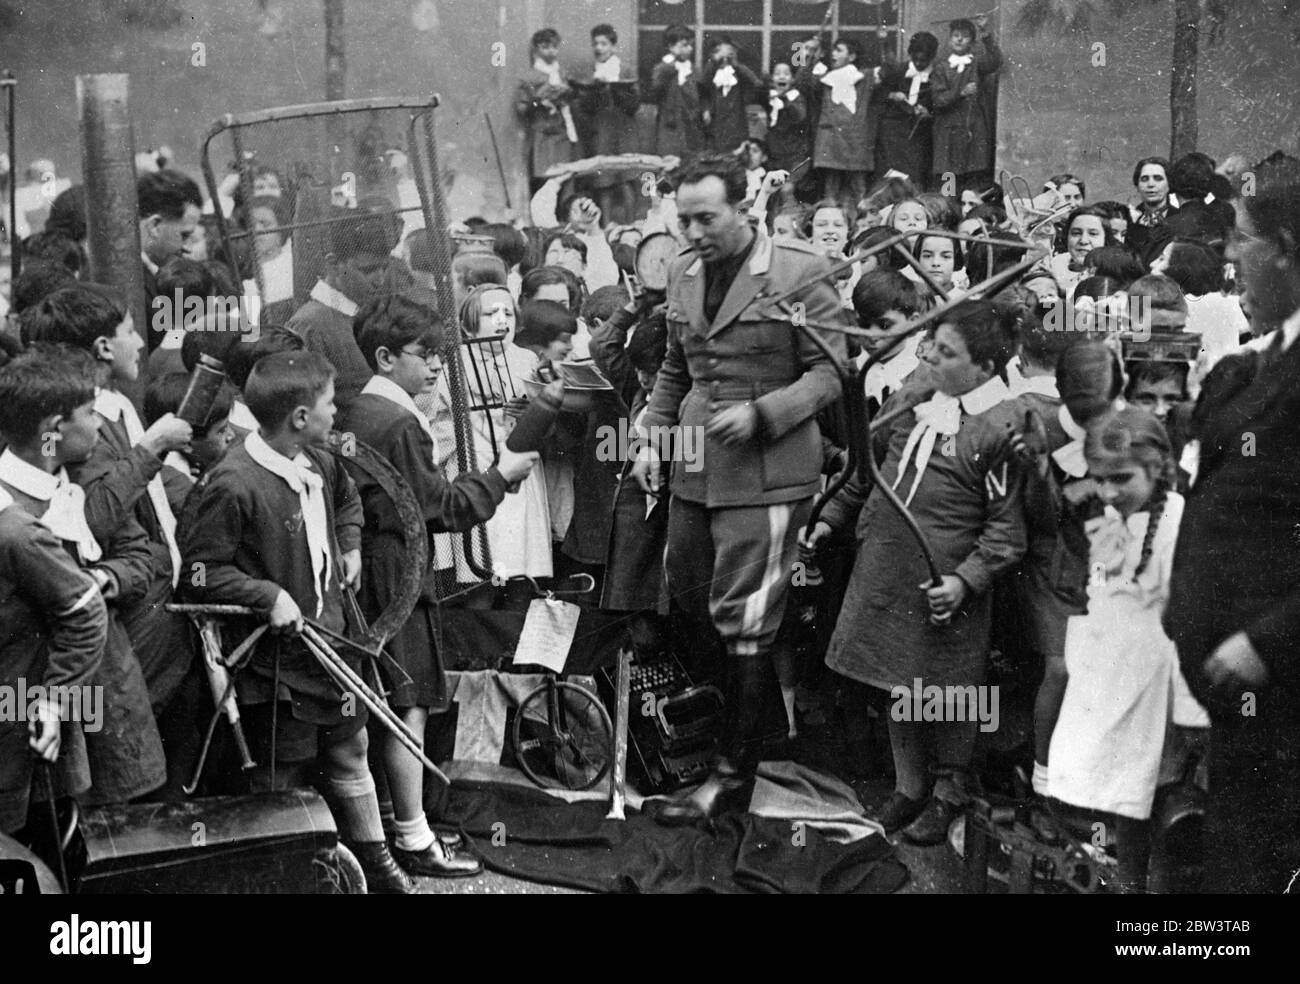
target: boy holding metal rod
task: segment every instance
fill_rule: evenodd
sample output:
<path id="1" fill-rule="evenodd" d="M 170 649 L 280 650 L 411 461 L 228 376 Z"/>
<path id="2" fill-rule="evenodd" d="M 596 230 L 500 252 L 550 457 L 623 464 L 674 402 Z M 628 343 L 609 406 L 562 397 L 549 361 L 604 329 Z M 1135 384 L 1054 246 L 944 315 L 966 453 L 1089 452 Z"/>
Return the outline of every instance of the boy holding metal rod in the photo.
<path id="1" fill-rule="evenodd" d="M 228 451 L 206 479 L 193 520 L 181 530 L 186 594 L 198 603 L 246 605 L 271 624 L 272 633 L 262 639 L 239 683 L 238 695 L 255 759 L 275 774 L 277 787 L 301 784 L 311 763 L 321 756 L 326 776 L 326 794 L 342 839 L 358 857 L 372 892 L 406 894 L 415 891 L 410 879 L 395 863 L 386 846 L 375 788 L 367 763 L 366 704 L 353 690 L 336 686 L 334 677 L 299 639 L 306 616 L 335 634 L 345 632 L 342 586 L 356 587 L 360 580 L 362 505 L 355 483 L 324 447 L 335 418 L 333 369 L 321 356 L 305 352 L 284 352 L 266 356 L 253 367 L 244 390 L 245 402 L 260 426 Z M 346 647 L 341 658 L 354 672 L 360 669 L 359 652 Z"/>

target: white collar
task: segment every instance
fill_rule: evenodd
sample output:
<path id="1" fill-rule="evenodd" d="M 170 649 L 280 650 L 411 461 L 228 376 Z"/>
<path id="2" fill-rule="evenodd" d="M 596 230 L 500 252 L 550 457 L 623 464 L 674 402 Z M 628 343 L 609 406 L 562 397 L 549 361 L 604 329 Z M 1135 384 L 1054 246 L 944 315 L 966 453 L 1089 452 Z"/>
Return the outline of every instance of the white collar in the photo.
<path id="1" fill-rule="evenodd" d="M 1010 388 L 1013 397 L 1031 393 L 1059 400 L 1059 390 L 1054 376 L 1046 375 L 1027 377 L 1022 374 L 1017 374 Z"/>
<path id="2" fill-rule="evenodd" d="M 1051 454 L 1053 459 L 1069 477 L 1082 478 L 1087 474 L 1087 464 L 1084 452 L 1084 439 L 1087 431 L 1075 422 L 1063 403 L 1058 411 L 1058 420 L 1070 440 Z"/>
<path id="3" fill-rule="evenodd" d="M 234 400 L 228 420 L 231 425 L 241 429 L 254 432 L 258 431 L 259 423 L 245 402 L 241 400 Z"/>
<path id="4" fill-rule="evenodd" d="M 145 268 L 152 274 L 156 276 L 160 269 L 158 265 L 154 263 L 148 255 L 142 251 L 141 256 L 142 262 Z"/>
<path id="5" fill-rule="evenodd" d="M 129 399 L 119 392 L 104 388 L 97 388 L 93 407 L 94 411 L 111 422 L 121 422 L 126 430 L 128 439 L 133 446 L 142 439 L 145 431 L 136 409 Z"/>
<path id="6" fill-rule="evenodd" d="M 360 393 L 379 396 L 396 404 L 421 419 L 426 419 L 419 410 L 411 396 L 404 390 L 390 379 L 376 373 L 372 375 Z"/>
<path id="7" fill-rule="evenodd" d="M 184 328 L 174 328 L 168 330 L 159 344 L 159 348 L 167 350 L 179 350 L 182 346 L 186 331 Z"/>
<path id="8" fill-rule="evenodd" d="M 597 62 L 594 67 L 593 78 L 613 82 L 619 81 L 621 74 L 621 58 L 616 53 L 603 62 Z"/>
<path id="9" fill-rule="evenodd" d="M 1063 403 L 1058 412 L 1058 420 L 1067 436 L 1072 440 L 1082 441 L 1086 435 L 1086 428 L 1077 424 L 1066 406 Z"/>
<path id="10" fill-rule="evenodd" d="M 0 456 L 0 479 L 23 494 L 40 501 L 47 502 L 52 498 L 57 490 L 67 479 L 66 470 L 62 469 L 57 473 L 48 473 L 22 460 L 10 449 L 6 449 Z"/>
<path id="11" fill-rule="evenodd" d="M 958 55 L 954 53 L 950 53 L 947 60 L 949 67 L 961 70 L 970 65 L 974 58 L 973 54 Z"/>
<path id="12" fill-rule="evenodd" d="M 916 68 L 915 64 L 909 61 L 905 74 L 905 78 L 919 78 L 923 81 L 928 81 L 933 67 L 933 63 L 924 70 L 920 70 Z"/>
<path id="13" fill-rule="evenodd" d="M 1285 351 L 1296 339 L 1300 334 L 1300 308 L 1282 323 L 1280 330 L 1282 337 L 1282 350 Z"/>
<path id="14" fill-rule="evenodd" d="M 983 384 L 964 394 L 959 398 L 962 408 L 966 413 L 972 416 L 982 414 L 996 405 L 1010 398 L 1010 390 L 1001 377 L 995 374 Z"/>
<path id="15" fill-rule="evenodd" d="M 355 317 L 359 307 L 355 302 L 323 280 L 318 280 L 310 292 L 310 298 L 348 317 Z"/>
<path id="16" fill-rule="evenodd" d="M 270 446 L 256 429 L 246 436 L 244 443 L 247 451 L 255 462 L 283 479 L 297 492 L 301 484 L 310 484 L 309 476 L 314 476 L 323 483 L 323 478 L 313 469 L 310 459 L 301 451 L 293 458 L 289 458 Z"/>
<path id="17" fill-rule="evenodd" d="M 559 60 L 549 63 L 544 61 L 539 57 L 535 57 L 533 64 L 533 69 L 547 76 L 550 84 L 558 86 L 561 84 L 561 72 Z"/>

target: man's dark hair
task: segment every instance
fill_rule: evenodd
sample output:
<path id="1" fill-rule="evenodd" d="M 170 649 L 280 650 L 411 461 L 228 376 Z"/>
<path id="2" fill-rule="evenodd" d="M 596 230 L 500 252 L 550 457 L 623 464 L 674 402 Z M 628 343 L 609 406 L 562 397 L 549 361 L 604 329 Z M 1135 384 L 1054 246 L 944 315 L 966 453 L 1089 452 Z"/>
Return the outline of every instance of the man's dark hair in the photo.
<path id="1" fill-rule="evenodd" d="M 584 295 L 583 287 L 577 276 L 566 268 L 555 266 L 540 266 L 529 271 L 522 279 L 520 289 L 520 302 L 534 298 L 540 287 L 557 284 L 563 284 L 568 292 L 570 310 L 577 311 L 581 309 Z"/>
<path id="2" fill-rule="evenodd" d="M 859 326 L 863 328 L 873 328 L 888 311 L 895 310 L 909 317 L 919 314 L 930 292 L 921 285 L 905 276 L 898 270 L 878 268 L 863 275 L 854 287 L 852 294 L 852 302 Z"/>
<path id="3" fill-rule="evenodd" d="M 541 28 L 532 35 L 530 43 L 532 48 L 535 49 L 544 44 L 552 44 L 559 45 L 561 41 L 561 37 L 558 31 L 553 28 Z"/>
<path id="4" fill-rule="evenodd" d="M 920 54 L 929 56 L 932 61 L 938 52 L 939 43 L 937 37 L 929 32 L 922 31 L 914 33 L 909 41 L 907 51 L 909 56 Z"/>
<path id="5" fill-rule="evenodd" d="M 694 42 L 694 31 L 686 26 L 679 24 L 674 24 L 665 28 L 664 33 L 664 47 L 668 48 L 683 40 Z"/>
<path id="6" fill-rule="evenodd" d="M 313 407 L 335 375 L 334 367 L 317 353 L 303 352 L 280 352 L 265 356 L 254 365 L 244 388 L 244 401 L 261 426 L 270 431 L 281 427 L 295 409 L 301 406 Z"/>
<path id="7" fill-rule="evenodd" d="M 40 342 L 65 345 L 90 351 L 98 338 L 112 338 L 129 312 L 118 291 L 105 285 L 83 282 L 78 282 L 59 288 L 22 313 L 20 320 L 21 335 L 26 344 Z"/>
<path id="8" fill-rule="evenodd" d="M 15 356 L 0 368 L 0 436 L 8 443 L 27 444 L 37 438 L 41 422 L 52 415 L 69 416 L 79 407 L 95 399 L 94 375 L 88 372 L 85 359 L 70 358 L 70 353 L 53 346 L 36 345 Z"/>
<path id="9" fill-rule="evenodd" d="M 64 285 L 77 282 L 73 274 L 64 264 L 46 260 L 25 262 L 13 286 L 12 309 L 15 314 L 20 314 L 33 306 Z"/>
<path id="10" fill-rule="evenodd" d="M 564 334 L 574 335 L 578 327 L 574 313 L 555 301 L 526 301 L 519 309 L 518 324 L 514 338 L 515 343 L 523 347 L 535 346 L 544 348 Z"/>
<path id="11" fill-rule="evenodd" d="M 305 344 L 301 336 L 282 327 L 263 326 L 260 337 L 254 342 L 232 346 L 224 362 L 227 378 L 240 390 L 244 389 L 253 368 L 259 360 L 273 354 L 305 351 Z"/>
<path id="12" fill-rule="evenodd" d="M 602 36 L 606 37 L 612 45 L 618 45 L 618 36 L 614 27 L 606 23 L 601 23 L 591 29 L 590 34 L 593 41 L 596 37 Z"/>
<path id="13" fill-rule="evenodd" d="M 79 243 L 87 237 L 86 202 L 85 185 L 78 184 L 69 187 L 59 194 L 51 204 L 50 212 L 45 225 L 45 232 L 56 232 Z"/>
<path id="14" fill-rule="evenodd" d="M 597 289 L 586 300 L 581 309 L 581 317 L 589 324 L 597 320 L 604 322 L 613 316 L 619 309 L 627 304 L 628 298 L 626 290 L 620 285 L 609 285 Z"/>
<path id="15" fill-rule="evenodd" d="M 407 296 L 398 294 L 373 299 L 359 309 L 353 320 L 353 335 L 361 352 L 372 371 L 378 372 L 376 350 L 382 347 L 395 356 L 404 346 L 419 341 L 429 352 L 440 352 L 444 342 L 441 318 L 436 310 Z"/>
<path id="16" fill-rule="evenodd" d="M 176 170 L 165 169 L 141 175 L 137 181 L 138 213 L 142 219 L 156 214 L 169 221 L 178 221 L 183 217 L 186 205 L 191 204 L 198 208 L 202 208 L 202 198 L 198 185 L 186 175 Z"/>
<path id="17" fill-rule="evenodd" d="M 738 205 L 747 198 L 748 181 L 745 168 L 733 153 L 723 154 L 703 154 L 687 161 L 675 173 L 675 182 L 678 189 L 683 185 L 698 183 L 711 176 L 719 179 L 724 183 L 727 204 Z"/>

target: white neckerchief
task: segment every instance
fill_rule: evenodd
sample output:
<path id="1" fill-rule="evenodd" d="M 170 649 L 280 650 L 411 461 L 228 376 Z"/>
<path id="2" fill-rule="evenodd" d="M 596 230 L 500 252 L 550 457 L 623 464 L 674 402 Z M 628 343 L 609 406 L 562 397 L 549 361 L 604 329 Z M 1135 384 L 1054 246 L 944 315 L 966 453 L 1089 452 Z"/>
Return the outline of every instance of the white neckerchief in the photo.
<path id="1" fill-rule="evenodd" d="M 663 58 L 663 63 L 675 66 L 677 74 L 677 83 L 679 87 L 685 84 L 693 72 L 693 63 L 690 59 L 684 60 L 677 60 L 672 54 L 666 54 Z"/>
<path id="2" fill-rule="evenodd" d="M 533 61 L 533 69 L 547 76 L 548 83 L 558 87 L 563 85 L 559 62 L 547 63 L 539 57 Z M 568 105 L 564 104 L 557 109 L 563 117 L 566 129 L 566 136 L 570 143 L 578 143 L 578 137 L 570 109 Z"/>
<path id="3" fill-rule="evenodd" d="M 765 168 L 761 166 L 751 170 L 747 169 L 746 174 L 747 186 L 746 197 L 751 200 L 755 199 L 761 190 L 764 179 L 767 172 Z"/>
<path id="4" fill-rule="evenodd" d="M 978 387 L 958 398 L 938 391 L 931 399 L 914 408 L 916 423 L 904 446 L 893 488 L 898 488 L 914 450 L 916 475 L 904 504 L 909 505 L 917 492 L 938 436 L 951 436 L 958 433 L 963 410 L 973 416 L 981 414 L 1010 397 L 1009 389 L 1001 377 L 996 375 Z"/>
<path id="5" fill-rule="evenodd" d="M 193 482 L 195 477 L 191 463 L 179 452 L 173 451 L 167 453 L 163 460 L 165 466 L 169 466 Z"/>
<path id="6" fill-rule="evenodd" d="M 414 416 L 433 444 L 433 461 L 436 466 L 441 461 L 439 443 L 431 422 L 419 409 L 411 396 L 390 379 L 375 373 L 360 392 L 364 394 L 376 395 L 401 407 Z"/>
<path id="7" fill-rule="evenodd" d="M 1299 309 L 1285 320 L 1280 327 L 1280 331 L 1282 338 L 1282 351 L 1285 352 L 1295 341 L 1297 337 L 1300 337 L 1300 309 Z"/>
<path id="8" fill-rule="evenodd" d="M 1087 474 L 1087 465 L 1084 453 L 1084 439 L 1087 431 L 1075 423 L 1064 403 L 1058 410 L 1058 420 L 1070 441 L 1052 453 L 1052 458 L 1068 476 L 1080 479 Z"/>
<path id="9" fill-rule="evenodd" d="M 246 436 L 244 445 L 253 461 L 268 471 L 284 480 L 299 497 L 304 530 L 311 558 L 317 600 L 315 616 L 322 615 L 325 587 L 331 574 L 331 561 L 329 545 L 328 516 L 325 505 L 323 476 L 311 468 L 309 459 L 301 452 L 291 459 L 276 451 L 254 430 Z"/>
<path id="10" fill-rule="evenodd" d="M 909 61 L 905 77 L 911 81 L 907 102 L 916 107 L 922 85 L 929 82 L 933 65 L 924 70 L 918 70 L 914 64 Z"/>
<path id="11" fill-rule="evenodd" d="M 349 318 L 355 317 L 359 308 L 355 302 L 323 280 L 318 280 L 310 292 L 310 298 Z"/>
<path id="12" fill-rule="evenodd" d="M 61 540 L 76 544 L 79 561 L 85 565 L 96 562 L 102 558 L 102 548 L 91 532 L 84 513 L 85 494 L 81 486 L 69 481 L 65 468 L 54 474 L 45 472 L 21 460 L 7 448 L 0 456 L 0 480 L 32 498 L 48 503 L 48 507 L 38 521 Z"/>
<path id="13" fill-rule="evenodd" d="M 972 63 L 974 57 L 973 54 L 958 55 L 950 52 L 947 62 L 950 68 L 954 68 L 960 72 Z"/>
<path id="14" fill-rule="evenodd" d="M 621 69 L 621 61 L 619 55 L 612 55 L 604 62 L 596 62 L 593 73 L 593 79 L 615 82 L 620 81 Z"/>
<path id="15" fill-rule="evenodd" d="M 177 523 L 167 498 L 164 484 L 160 474 L 156 474 L 148 483 L 146 491 L 157 518 L 172 564 L 172 587 L 177 587 L 181 571 L 182 560 L 176 538 Z M 110 421 L 123 423 L 131 446 L 137 446 L 144 437 L 145 429 L 132 403 L 120 393 L 105 389 L 97 389 L 94 405 L 95 412 Z"/>
<path id="16" fill-rule="evenodd" d="M 228 420 L 229 424 L 242 430 L 249 431 L 257 431 L 259 423 L 246 404 L 241 400 L 234 400 L 232 404 Z"/>
<path id="17" fill-rule="evenodd" d="M 777 94 L 774 89 L 770 94 L 769 103 L 770 110 L 769 117 L 769 127 L 776 127 L 780 112 L 788 102 L 793 102 L 799 96 L 798 89 L 790 88 L 783 94 Z"/>
<path id="18" fill-rule="evenodd" d="M 732 88 L 736 86 L 737 82 L 737 78 L 734 66 L 728 64 L 721 67 L 715 71 L 712 81 L 713 86 L 721 90 L 723 96 L 726 97 Z"/>
<path id="19" fill-rule="evenodd" d="M 165 334 L 158 347 L 165 350 L 179 350 L 182 346 L 186 331 L 186 328 L 174 328 L 168 330 Z"/>
<path id="20" fill-rule="evenodd" d="M 1010 389 L 1012 398 L 1031 393 L 1059 400 L 1059 390 L 1054 376 L 1046 375 L 1027 377 L 1022 374 L 1018 374 L 1011 382 Z"/>
<path id="21" fill-rule="evenodd" d="M 848 64 L 830 71 L 821 77 L 821 82 L 831 88 L 831 102 L 845 107 L 850 114 L 855 114 L 857 103 L 857 85 L 865 75 L 854 64 Z"/>

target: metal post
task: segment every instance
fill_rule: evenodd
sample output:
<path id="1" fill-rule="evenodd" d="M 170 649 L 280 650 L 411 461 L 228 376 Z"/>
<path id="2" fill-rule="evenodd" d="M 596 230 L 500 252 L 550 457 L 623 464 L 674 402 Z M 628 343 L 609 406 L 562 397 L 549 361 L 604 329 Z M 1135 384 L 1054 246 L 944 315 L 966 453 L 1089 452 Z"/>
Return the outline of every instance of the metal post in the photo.
<path id="1" fill-rule="evenodd" d="M 324 0 L 325 40 L 325 97 L 328 102 L 345 99 L 346 64 L 344 36 L 344 7 L 343 0 Z"/>
<path id="2" fill-rule="evenodd" d="M 12 300 L 14 286 L 18 279 L 21 267 L 20 248 L 20 241 L 17 230 L 17 203 L 16 199 L 18 166 L 16 151 L 16 123 L 15 119 L 16 81 L 12 71 L 7 71 L 0 79 L 0 86 L 6 90 L 7 109 L 6 114 L 7 143 L 10 162 L 9 195 L 9 233 L 11 252 L 11 275 L 10 298 Z"/>
<path id="3" fill-rule="evenodd" d="M 137 329 L 143 334 L 148 326 L 145 304 L 132 129 L 128 101 L 129 76 L 125 74 L 77 75 L 76 88 L 82 149 L 82 170 L 86 193 L 86 209 L 91 277 L 96 281 L 114 286 L 124 292 Z"/>

